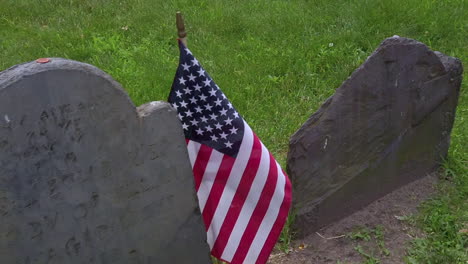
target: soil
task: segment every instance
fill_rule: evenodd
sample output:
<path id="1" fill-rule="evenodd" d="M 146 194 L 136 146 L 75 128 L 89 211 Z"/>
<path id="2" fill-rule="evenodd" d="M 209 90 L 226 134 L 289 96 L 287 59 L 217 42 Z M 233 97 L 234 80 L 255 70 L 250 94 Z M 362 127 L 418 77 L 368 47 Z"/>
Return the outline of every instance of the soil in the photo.
<path id="1" fill-rule="evenodd" d="M 307 237 L 292 242 L 290 252 L 286 253 L 274 251 L 269 260 L 269 264 L 291 264 L 352 263 L 376 263 L 387 264 L 404 263 L 404 257 L 412 239 L 424 235 L 408 221 L 408 216 L 416 213 L 419 205 L 436 191 L 434 186 L 438 178 L 437 174 L 432 174 L 415 181 L 398 189 L 375 201 L 369 205 L 347 217 L 330 225 Z"/>

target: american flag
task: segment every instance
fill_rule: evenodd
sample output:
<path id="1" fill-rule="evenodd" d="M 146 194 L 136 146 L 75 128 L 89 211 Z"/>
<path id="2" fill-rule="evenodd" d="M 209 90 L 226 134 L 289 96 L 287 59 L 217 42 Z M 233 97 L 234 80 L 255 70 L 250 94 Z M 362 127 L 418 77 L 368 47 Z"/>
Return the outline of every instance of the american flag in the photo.
<path id="1" fill-rule="evenodd" d="M 177 111 L 186 137 L 189 158 L 192 165 L 199 205 L 207 233 L 207 239 L 212 255 L 222 260 L 233 264 L 242 263 L 266 263 L 285 223 L 291 203 L 291 185 L 287 176 L 269 152 L 219 88 L 201 66 L 199 62 L 179 40 L 180 62 L 168 100 Z"/>

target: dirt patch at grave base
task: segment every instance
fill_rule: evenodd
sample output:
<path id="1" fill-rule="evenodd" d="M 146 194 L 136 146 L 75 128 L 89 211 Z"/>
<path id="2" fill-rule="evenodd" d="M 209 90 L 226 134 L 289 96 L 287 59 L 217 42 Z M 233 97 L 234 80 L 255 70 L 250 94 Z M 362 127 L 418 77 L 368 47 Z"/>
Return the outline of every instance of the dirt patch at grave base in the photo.
<path id="1" fill-rule="evenodd" d="M 380 263 L 385 264 L 404 263 L 404 257 L 412 239 L 424 236 L 420 231 L 409 223 L 408 216 L 417 213 L 418 206 L 435 192 L 435 184 L 438 179 L 438 175 L 434 173 L 400 188 L 375 201 L 364 208 L 343 219 L 332 224 L 305 238 L 294 241 L 291 245 L 290 253 L 274 252 L 270 257 L 269 264 L 294 264 L 349 263 Z"/>

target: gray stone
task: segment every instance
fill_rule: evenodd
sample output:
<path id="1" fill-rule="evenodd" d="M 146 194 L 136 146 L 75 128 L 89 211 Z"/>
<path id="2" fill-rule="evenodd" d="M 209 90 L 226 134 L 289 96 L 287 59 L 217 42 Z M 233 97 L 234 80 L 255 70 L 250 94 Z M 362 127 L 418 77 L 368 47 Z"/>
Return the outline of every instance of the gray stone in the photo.
<path id="1" fill-rule="evenodd" d="M 174 110 L 167 103 L 154 102 L 135 108 L 127 95 L 111 77 L 93 66 L 63 59 L 51 59 L 50 63 L 42 64 L 32 62 L 16 66 L 0 73 L 0 263 L 152 263 L 210 263 L 209 249 L 195 194 L 193 178 L 181 127 Z"/>
<path id="2" fill-rule="evenodd" d="M 417 41 L 396 36 L 385 40 L 375 52 L 351 75 L 307 122 L 291 137 L 288 158 L 288 171 L 293 181 L 294 199 L 293 204 L 297 211 L 296 227 L 301 235 L 306 235 L 329 223 L 353 212 L 395 189 L 433 171 L 447 154 L 462 77 L 462 66 L 459 60 L 430 50 L 427 46 Z"/>

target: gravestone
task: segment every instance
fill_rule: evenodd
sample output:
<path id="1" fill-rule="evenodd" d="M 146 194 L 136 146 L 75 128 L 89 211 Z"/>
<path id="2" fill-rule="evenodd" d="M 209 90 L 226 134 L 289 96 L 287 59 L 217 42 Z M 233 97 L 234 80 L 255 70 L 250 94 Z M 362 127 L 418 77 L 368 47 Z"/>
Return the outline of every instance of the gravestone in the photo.
<path id="1" fill-rule="evenodd" d="M 305 123 L 290 139 L 290 151 L 288 155 L 288 171 L 293 183 L 294 197 L 293 204 L 297 211 L 296 227 L 301 235 L 306 235 L 329 223 L 353 212 L 395 189 L 435 170 L 447 154 L 462 77 L 462 66 L 459 60 L 430 50 L 427 46 L 414 40 L 396 36 L 386 39 L 377 49 Z"/>
<path id="2" fill-rule="evenodd" d="M 93 66 L 73 61 L 56 58 L 47 63 L 32 62 L 16 66 L 0 73 L 0 263 L 78 263 L 210 263 L 210 253 L 195 194 L 193 178 L 182 130 L 175 111 L 167 103 L 154 102 L 135 108 L 127 95 L 111 77 Z"/>

